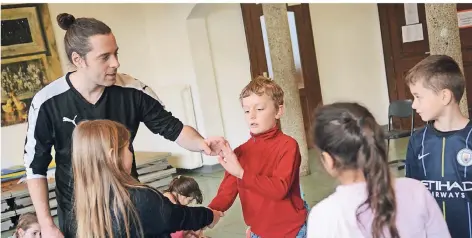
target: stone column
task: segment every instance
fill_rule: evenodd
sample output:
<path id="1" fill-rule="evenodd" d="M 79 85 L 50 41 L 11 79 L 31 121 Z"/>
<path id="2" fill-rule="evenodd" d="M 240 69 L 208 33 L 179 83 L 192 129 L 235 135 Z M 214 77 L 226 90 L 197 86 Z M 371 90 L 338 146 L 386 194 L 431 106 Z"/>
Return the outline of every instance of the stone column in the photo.
<path id="1" fill-rule="evenodd" d="M 297 140 L 302 158 L 300 169 L 300 176 L 308 175 L 310 172 L 308 164 L 308 153 L 307 142 L 304 127 L 302 112 L 297 84 L 294 76 L 296 71 L 294 62 L 288 21 L 286 4 L 262 4 L 267 34 L 273 73 L 273 80 L 283 88 L 284 92 L 285 115 L 280 119 L 283 132 Z"/>
<path id="2" fill-rule="evenodd" d="M 426 18 L 430 49 L 431 55 L 443 54 L 452 57 L 459 65 L 463 73 L 463 64 L 461 46 L 458 23 L 456 3 L 452 4 L 425 4 Z M 468 117 L 468 109 L 466 93 L 465 92 L 460 102 L 460 107 L 462 114 Z"/>

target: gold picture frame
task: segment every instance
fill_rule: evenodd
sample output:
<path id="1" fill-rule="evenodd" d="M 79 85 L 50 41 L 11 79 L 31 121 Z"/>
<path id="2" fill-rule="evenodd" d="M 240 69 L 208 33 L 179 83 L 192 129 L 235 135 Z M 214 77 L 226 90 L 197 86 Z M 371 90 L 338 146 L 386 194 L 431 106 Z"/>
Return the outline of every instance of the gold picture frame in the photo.
<path id="1" fill-rule="evenodd" d="M 62 69 L 50 15 L 48 4 L 41 4 L 34 3 L 30 4 L 2 4 L 2 42 L 1 69 L 2 73 L 1 90 L 1 127 L 8 126 L 27 122 L 27 113 L 34 95 L 45 86 L 63 75 Z M 14 22 L 15 19 L 23 19 L 23 22 Z"/>
<path id="2" fill-rule="evenodd" d="M 2 126 L 7 126 L 26 122 L 27 118 L 27 113 L 34 95 L 41 89 L 52 81 L 49 68 L 48 62 L 45 54 L 38 54 L 34 55 L 1 60 L 1 81 L 2 87 L 1 104 L 2 108 L 1 123 Z"/>
<path id="3" fill-rule="evenodd" d="M 21 7 L 17 8 L 2 8 L 1 12 L 2 24 L 2 44 L 1 48 L 2 54 L 1 53 L 2 58 L 5 57 L 44 52 L 46 51 L 46 46 L 42 31 L 38 14 L 36 7 Z"/>

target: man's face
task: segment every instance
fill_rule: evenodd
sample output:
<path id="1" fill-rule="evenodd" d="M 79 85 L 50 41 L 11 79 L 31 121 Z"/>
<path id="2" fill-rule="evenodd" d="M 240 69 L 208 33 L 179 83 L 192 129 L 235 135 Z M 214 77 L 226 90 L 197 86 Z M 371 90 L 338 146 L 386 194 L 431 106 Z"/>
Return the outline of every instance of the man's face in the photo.
<path id="1" fill-rule="evenodd" d="M 89 37 L 89 43 L 92 49 L 85 56 L 85 61 L 82 62 L 80 69 L 86 76 L 90 80 L 97 85 L 104 86 L 110 86 L 116 83 L 116 74 L 120 64 L 118 60 L 118 47 L 114 35 L 111 33 L 104 35 L 96 35 Z"/>

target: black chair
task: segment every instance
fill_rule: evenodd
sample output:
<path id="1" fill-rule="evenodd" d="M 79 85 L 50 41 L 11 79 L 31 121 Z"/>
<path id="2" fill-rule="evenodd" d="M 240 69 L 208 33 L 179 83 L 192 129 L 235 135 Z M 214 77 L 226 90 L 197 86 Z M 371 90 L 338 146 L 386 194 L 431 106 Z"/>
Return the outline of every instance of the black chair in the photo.
<path id="1" fill-rule="evenodd" d="M 387 127 L 385 133 L 385 138 L 387 141 L 387 154 L 389 150 L 390 140 L 403 138 L 411 136 L 414 131 L 414 111 L 412 107 L 412 100 L 398 100 L 390 103 L 388 113 L 388 122 Z M 392 119 L 395 117 L 400 118 L 411 118 L 411 126 L 410 130 L 393 129 L 393 123 Z M 405 162 L 404 158 L 399 160 L 394 160 L 389 162 L 389 165 L 397 165 L 399 171 L 405 167 L 404 162 Z"/>

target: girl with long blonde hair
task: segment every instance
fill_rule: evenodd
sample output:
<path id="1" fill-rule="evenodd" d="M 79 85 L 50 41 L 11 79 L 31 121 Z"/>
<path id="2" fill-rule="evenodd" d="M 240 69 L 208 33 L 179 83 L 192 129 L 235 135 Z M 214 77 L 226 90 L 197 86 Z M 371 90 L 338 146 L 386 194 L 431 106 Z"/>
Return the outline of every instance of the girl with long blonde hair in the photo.
<path id="1" fill-rule="evenodd" d="M 73 131 L 72 160 L 74 179 L 74 210 L 76 218 L 76 234 L 77 238 L 120 237 L 170 237 L 170 233 L 181 230 L 197 230 L 207 227 L 213 227 L 218 221 L 222 214 L 207 208 L 199 207 L 189 207 L 174 205 L 158 191 L 141 183 L 130 175 L 132 164 L 133 156 L 129 149 L 130 133 L 122 124 L 108 120 L 82 121 Z"/>

